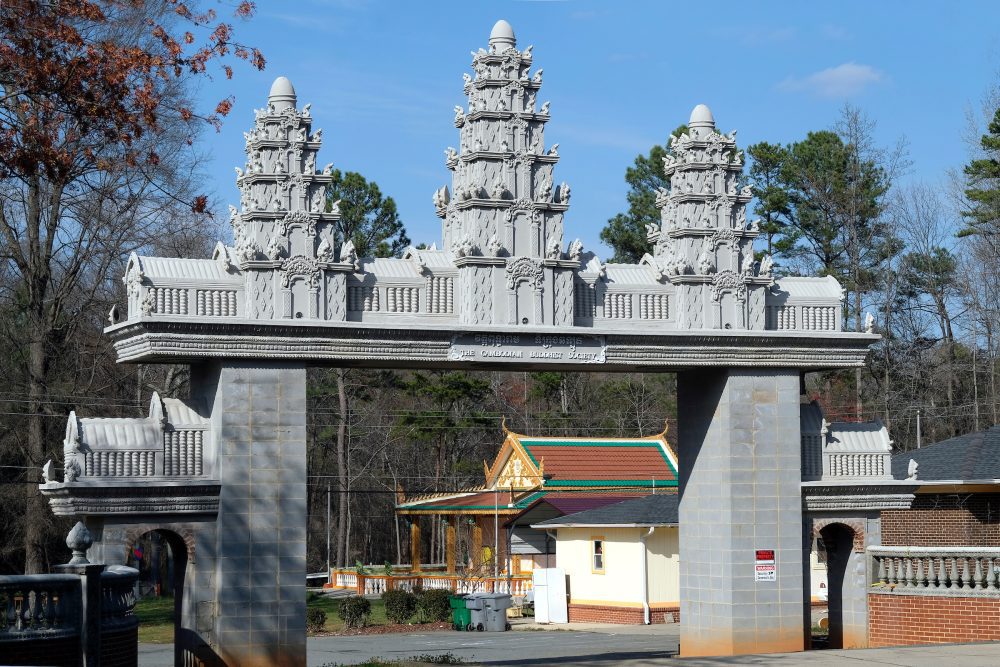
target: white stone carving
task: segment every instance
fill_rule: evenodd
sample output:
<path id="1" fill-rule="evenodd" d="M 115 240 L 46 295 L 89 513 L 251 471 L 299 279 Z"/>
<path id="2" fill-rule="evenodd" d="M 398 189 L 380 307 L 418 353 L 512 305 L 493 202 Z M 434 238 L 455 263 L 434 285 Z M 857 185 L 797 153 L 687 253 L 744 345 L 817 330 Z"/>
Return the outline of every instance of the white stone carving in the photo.
<path id="1" fill-rule="evenodd" d="M 297 255 L 288 258 L 283 261 L 281 265 L 281 281 L 282 287 L 288 288 L 294 278 L 299 277 L 305 278 L 311 288 L 317 288 L 319 284 L 319 279 L 321 274 L 321 270 L 316 260 L 302 255 Z"/>
<path id="2" fill-rule="evenodd" d="M 148 289 L 143 298 L 141 308 L 143 316 L 150 316 L 155 310 L 155 306 L 156 302 L 155 297 L 155 292 Z"/>
<path id="3" fill-rule="evenodd" d="M 712 299 L 717 302 L 721 300 L 722 294 L 727 291 L 733 291 L 738 301 L 746 301 L 747 295 L 746 283 L 743 276 L 733 271 L 726 269 L 715 274 L 712 283 Z"/>
<path id="4" fill-rule="evenodd" d="M 774 264 L 772 256 L 769 254 L 765 254 L 761 260 L 759 271 L 760 276 L 768 277 L 772 275 Z"/>
<path id="5" fill-rule="evenodd" d="M 487 256 L 494 257 L 500 257 L 503 250 L 503 248 L 496 234 L 493 234 L 487 242 L 486 250 Z"/>
<path id="6" fill-rule="evenodd" d="M 357 255 L 353 241 L 351 239 L 347 239 L 342 245 L 340 251 L 340 262 L 353 265 L 356 271 L 360 269 L 360 261 Z"/>
<path id="7" fill-rule="evenodd" d="M 331 262 L 335 261 L 335 255 L 333 245 L 325 238 L 323 238 L 317 248 L 316 255 L 317 253 L 317 259 L 324 262 Z"/>
<path id="8" fill-rule="evenodd" d="M 569 259 L 578 262 L 582 260 L 583 246 L 581 239 L 577 238 L 569 244 L 567 254 Z"/>
<path id="9" fill-rule="evenodd" d="M 570 200 L 571 192 L 569 184 L 563 181 L 558 188 L 558 203 L 569 204 Z"/>
<path id="10" fill-rule="evenodd" d="M 541 264 L 533 258 L 522 256 L 509 261 L 506 269 L 507 287 L 513 291 L 519 281 L 525 280 L 529 282 L 531 286 L 537 289 L 543 277 L 543 272 Z"/>
<path id="11" fill-rule="evenodd" d="M 273 236 L 270 241 L 266 250 L 266 255 L 270 260 L 275 261 L 279 260 L 283 253 L 284 248 L 283 245 L 282 238 L 278 236 Z"/>
<path id="12" fill-rule="evenodd" d="M 548 245 L 546 251 L 546 259 L 561 259 L 562 255 L 561 249 L 561 245 L 558 239 L 552 239 Z"/>
<path id="13" fill-rule="evenodd" d="M 706 275 L 711 274 L 715 268 L 713 259 L 708 250 L 704 250 L 698 257 L 698 267 L 699 273 Z"/>

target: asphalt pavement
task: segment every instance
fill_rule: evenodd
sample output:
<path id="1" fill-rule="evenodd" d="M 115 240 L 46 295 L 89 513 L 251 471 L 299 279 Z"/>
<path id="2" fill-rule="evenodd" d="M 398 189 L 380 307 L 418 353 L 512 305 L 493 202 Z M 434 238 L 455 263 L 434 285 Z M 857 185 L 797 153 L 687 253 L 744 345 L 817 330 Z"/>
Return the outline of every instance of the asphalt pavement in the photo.
<path id="1" fill-rule="evenodd" d="M 721 665 L 775 665 L 781 667 L 836 667 L 846 665 L 871 665 L 909 667 L 991 667 L 1000 664 L 1000 643 L 929 646 L 841 651 L 834 650 L 799 653 L 719 658 L 677 659 L 679 626 L 606 626 L 588 625 L 586 631 L 563 629 L 525 629 L 503 633 L 471 633 L 449 632 L 323 637 L 310 637 L 308 641 L 308 667 L 327 667 L 359 664 L 372 658 L 397 659 L 450 654 L 470 664 L 517 667 L 609 667 L 620 665 L 635 667 L 673 666 L 682 667 L 713 667 Z M 140 644 L 139 663 L 142 667 L 172 667 L 172 645 Z"/>

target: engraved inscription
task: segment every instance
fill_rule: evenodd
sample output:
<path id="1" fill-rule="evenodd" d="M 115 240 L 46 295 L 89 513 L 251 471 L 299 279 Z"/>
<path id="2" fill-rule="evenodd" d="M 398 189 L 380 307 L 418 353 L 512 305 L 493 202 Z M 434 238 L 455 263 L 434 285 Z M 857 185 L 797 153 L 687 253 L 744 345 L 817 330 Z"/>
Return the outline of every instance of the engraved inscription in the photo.
<path id="1" fill-rule="evenodd" d="M 604 338 L 597 336 L 554 334 L 503 334 L 484 333 L 458 335 L 452 338 L 448 359 L 455 361 L 506 361 L 540 363 L 605 363 L 606 346 Z"/>

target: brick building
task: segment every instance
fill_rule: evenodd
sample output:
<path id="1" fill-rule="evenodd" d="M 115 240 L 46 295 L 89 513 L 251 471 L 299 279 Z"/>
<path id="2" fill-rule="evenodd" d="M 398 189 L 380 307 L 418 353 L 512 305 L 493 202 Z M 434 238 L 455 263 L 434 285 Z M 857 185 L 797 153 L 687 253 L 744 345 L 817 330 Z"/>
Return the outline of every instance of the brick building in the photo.
<path id="1" fill-rule="evenodd" d="M 830 460 L 826 433 L 820 435 L 825 467 L 817 479 L 803 482 L 803 499 L 807 513 L 804 540 L 819 538 L 829 577 L 831 645 L 853 647 L 1000 640 L 1000 426 L 988 430 L 959 436 L 914 451 L 893 453 L 888 460 L 859 459 L 849 464 Z M 841 466 L 841 475 L 828 475 L 830 466 Z M 819 432 L 828 427 L 821 419 Z"/>

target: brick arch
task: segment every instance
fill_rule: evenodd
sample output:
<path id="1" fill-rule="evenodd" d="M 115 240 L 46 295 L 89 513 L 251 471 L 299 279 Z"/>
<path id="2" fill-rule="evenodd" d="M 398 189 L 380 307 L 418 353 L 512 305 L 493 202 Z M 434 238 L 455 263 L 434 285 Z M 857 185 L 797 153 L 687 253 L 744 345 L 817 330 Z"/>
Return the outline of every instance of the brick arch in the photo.
<path id="1" fill-rule="evenodd" d="M 820 536 L 820 532 L 826 527 L 839 524 L 853 531 L 853 538 L 852 551 L 859 553 L 863 553 L 865 549 L 865 525 L 863 519 L 851 518 L 825 518 L 825 519 L 813 519 L 812 538 L 814 539 Z"/>
<path id="2" fill-rule="evenodd" d="M 181 540 L 184 544 L 188 563 L 195 563 L 195 543 L 194 532 L 190 527 L 178 528 L 167 526 L 159 526 L 143 525 L 130 528 L 125 531 L 125 545 L 127 549 L 143 535 L 150 532 L 158 532 L 171 533 Z"/>

